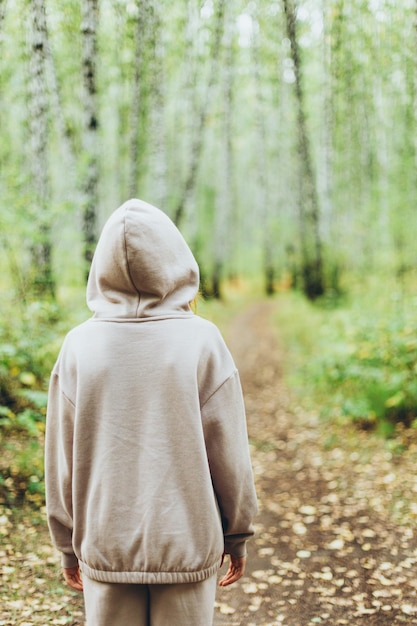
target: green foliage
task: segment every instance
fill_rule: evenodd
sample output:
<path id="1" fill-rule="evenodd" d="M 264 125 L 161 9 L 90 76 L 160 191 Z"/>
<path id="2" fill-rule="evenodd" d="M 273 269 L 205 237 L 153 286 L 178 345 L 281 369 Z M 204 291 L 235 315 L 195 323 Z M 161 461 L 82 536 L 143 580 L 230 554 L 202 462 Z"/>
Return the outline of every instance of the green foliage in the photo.
<path id="1" fill-rule="evenodd" d="M 343 330 L 331 326 L 327 328 L 326 335 L 327 348 L 313 360 L 314 377 L 319 387 L 326 387 L 332 396 L 339 401 L 341 414 L 348 417 L 365 427 L 376 427 L 384 434 L 391 434 L 396 423 L 401 422 L 410 427 L 417 414 L 417 339 L 414 328 L 410 327 L 401 319 L 382 319 L 375 325 L 375 319 L 364 313 L 361 319 L 345 318 Z"/>
<path id="2" fill-rule="evenodd" d="M 376 430 L 384 436 L 391 436 L 399 423 L 411 428 L 417 424 L 417 330 L 412 311 L 399 310 L 390 302 L 382 303 L 375 293 L 367 296 L 362 293 L 354 300 L 339 308 L 323 308 L 307 304 L 299 295 L 284 296 L 287 300 L 279 316 L 279 320 L 288 339 L 288 347 L 297 365 L 297 375 L 292 374 L 292 382 L 320 407 L 322 415 L 351 420 L 362 428 Z"/>
<path id="3" fill-rule="evenodd" d="M 16 505 L 26 501 L 40 507 L 44 502 L 44 493 L 43 450 L 42 437 L 29 437 L 27 432 L 23 430 L 21 436 L 5 439 L 3 429 L 1 429 L 0 443 L 2 455 L 0 471 L 0 500 L 8 505 Z"/>
<path id="4" fill-rule="evenodd" d="M 42 504 L 44 499 L 43 466 L 43 441 L 44 437 L 48 378 L 57 354 L 62 336 L 60 325 L 61 314 L 58 305 L 47 301 L 30 303 L 20 318 L 13 315 L 8 316 L 0 331 L 0 501 L 12 505 L 26 500 L 38 506 Z"/>

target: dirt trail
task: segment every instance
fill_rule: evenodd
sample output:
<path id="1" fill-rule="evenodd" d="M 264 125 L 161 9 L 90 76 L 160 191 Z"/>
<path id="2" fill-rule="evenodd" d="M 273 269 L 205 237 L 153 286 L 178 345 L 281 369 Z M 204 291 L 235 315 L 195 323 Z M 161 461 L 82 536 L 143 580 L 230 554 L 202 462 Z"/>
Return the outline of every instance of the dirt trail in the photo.
<path id="1" fill-rule="evenodd" d="M 384 466 L 384 456 L 372 459 L 366 465 L 357 463 L 358 454 L 352 446 L 336 445 L 317 418 L 294 406 L 280 374 L 284 357 L 277 344 L 272 322 L 276 301 L 256 303 L 235 319 L 226 338 L 239 368 L 245 395 L 254 469 L 260 506 L 255 539 L 250 542 L 247 573 L 236 585 L 218 592 L 214 626 L 304 626 L 316 624 L 339 625 L 395 626 L 401 624 L 417 624 L 416 568 L 417 560 L 417 543 L 410 528 L 394 524 L 386 513 L 390 501 L 389 486 L 390 480 L 389 465 Z M 358 434 L 358 446 L 365 439 Z"/>

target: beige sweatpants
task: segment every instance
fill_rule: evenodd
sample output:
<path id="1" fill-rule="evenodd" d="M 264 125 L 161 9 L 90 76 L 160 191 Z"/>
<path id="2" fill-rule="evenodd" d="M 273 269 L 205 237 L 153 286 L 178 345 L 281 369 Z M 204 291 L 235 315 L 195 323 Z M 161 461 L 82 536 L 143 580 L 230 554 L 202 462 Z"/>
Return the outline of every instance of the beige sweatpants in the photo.
<path id="1" fill-rule="evenodd" d="M 212 626 L 216 588 L 216 575 L 197 583 L 144 585 L 115 583 L 104 583 L 95 581 L 84 575 L 83 578 L 86 619 L 87 626 Z"/>

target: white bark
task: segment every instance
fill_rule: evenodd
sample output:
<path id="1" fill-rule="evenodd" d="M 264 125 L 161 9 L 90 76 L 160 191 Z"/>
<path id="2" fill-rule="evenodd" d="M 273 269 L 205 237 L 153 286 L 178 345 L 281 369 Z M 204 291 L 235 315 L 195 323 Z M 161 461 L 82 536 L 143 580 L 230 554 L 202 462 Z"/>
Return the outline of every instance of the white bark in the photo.
<path id="1" fill-rule="evenodd" d="M 322 255 L 322 249 L 320 233 L 320 219 L 319 202 L 306 118 L 301 62 L 297 30 L 296 5 L 294 0 L 283 0 L 283 4 L 288 38 L 291 44 L 291 50 L 295 79 L 294 83 L 297 107 L 297 126 L 300 167 L 300 189 L 299 226 L 303 260 L 304 291 L 309 298 L 313 299 L 321 295 L 324 289 Z"/>
<path id="2" fill-rule="evenodd" d="M 213 291 L 215 296 L 221 297 L 220 283 L 225 265 L 230 260 L 232 253 L 232 246 L 236 239 L 237 217 L 234 211 L 233 192 L 234 158 L 232 137 L 233 133 L 233 121 L 234 67 L 233 30 L 232 19 L 230 15 L 225 15 L 224 44 L 225 58 L 223 78 L 223 99 L 222 124 L 222 135 L 221 146 L 222 156 L 220 160 L 221 169 L 219 173 L 220 185 L 217 196 L 214 239 L 215 243 L 215 259 L 213 277 Z M 234 237 L 231 233 L 232 215 L 234 216 Z M 226 8 L 230 9 L 233 5 L 229 3 Z"/>
<path id="3" fill-rule="evenodd" d="M 48 134 L 46 76 L 45 68 L 46 62 L 46 20 L 44 0 L 32 0 L 31 4 L 30 63 L 29 69 L 30 73 L 29 94 L 31 153 L 32 157 L 31 162 L 33 179 L 37 197 L 43 209 L 45 209 L 48 193 L 48 161 L 47 144 Z"/>
<path id="4" fill-rule="evenodd" d="M 144 73 L 144 59 L 146 15 L 148 0 L 136 0 L 137 18 L 136 34 L 135 65 L 135 71 L 133 84 L 131 114 L 130 123 L 129 167 L 129 178 L 128 182 L 129 194 L 132 197 L 137 196 L 140 164 L 140 160 L 139 156 L 141 143 L 140 138 L 140 123 L 142 108 L 142 100 Z"/>
<path id="5" fill-rule="evenodd" d="M 267 133 L 265 121 L 266 117 L 264 100 L 262 88 L 261 65 L 259 57 L 259 41 L 257 35 L 254 34 L 252 43 L 253 61 L 253 68 L 255 80 L 256 100 L 257 148 L 257 177 L 258 181 L 257 192 L 259 211 L 261 218 L 263 257 L 264 269 L 267 293 L 273 293 L 273 280 L 274 274 L 273 263 L 272 244 L 270 228 L 271 202 L 270 184 L 268 172 L 267 145 L 268 147 Z"/>
<path id="6" fill-rule="evenodd" d="M 212 95 L 218 73 L 218 62 L 224 23 L 224 16 L 226 0 L 218 0 L 218 3 L 214 18 L 215 19 L 211 49 L 210 68 L 206 89 L 201 101 L 191 142 L 189 164 L 182 192 L 177 205 L 174 216 L 174 221 L 178 226 L 183 219 L 189 201 L 193 194 L 197 181 L 198 170 L 200 163 L 204 139 L 204 131 Z"/>
<path id="7" fill-rule="evenodd" d="M 30 6 L 31 25 L 30 34 L 29 95 L 29 118 L 31 165 L 34 193 L 35 218 L 37 222 L 37 228 L 32 247 L 32 263 L 34 275 L 34 286 L 40 292 L 50 292 L 52 296 L 54 292 L 54 283 L 52 275 L 52 246 L 50 228 L 50 222 L 48 218 L 50 194 L 49 179 L 48 146 L 48 102 L 46 80 L 46 66 L 47 32 L 45 7 L 44 0 L 32 0 Z"/>
<path id="8" fill-rule="evenodd" d="M 82 0 L 82 22 L 81 26 L 82 36 L 83 101 L 84 118 L 83 139 L 83 146 L 86 158 L 86 170 L 84 174 L 83 193 L 84 198 L 83 210 L 84 258 L 89 267 L 91 262 L 96 241 L 96 231 L 98 196 L 98 151 L 97 147 L 98 117 L 96 76 L 97 52 L 98 7 L 98 0 Z"/>
<path id="9" fill-rule="evenodd" d="M 149 124 L 150 132 L 149 160 L 150 168 L 150 178 L 152 186 L 151 195 L 158 207 L 166 208 L 167 200 L 167 173 L 166 150 L 165 117 L 165 87 L 164 60 L 165 52 L 162 27 L 158 4 L 154 2 L 151 11 L 150 29 L 153 34 L 153 54 L 150 64 L 151 95 Z"/>

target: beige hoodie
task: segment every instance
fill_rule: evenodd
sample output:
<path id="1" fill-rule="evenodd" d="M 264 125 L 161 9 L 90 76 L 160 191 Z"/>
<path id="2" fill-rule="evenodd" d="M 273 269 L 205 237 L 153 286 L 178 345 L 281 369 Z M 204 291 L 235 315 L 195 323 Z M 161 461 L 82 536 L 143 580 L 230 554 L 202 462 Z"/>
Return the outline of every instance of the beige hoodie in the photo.
<path id="1" fill-rule="evenodd" d="M 192 313 L 189 306 L 198 291 L 199 277 L 197 264 L 183 237 L 165 213 L 140 200 L 130 200 L 113 213 L 104 228 L 93 259 L 86 297 L 94 316 L 71 331 L 66 337 L 51 377 L 47 417 L 46 448 L 46 484 L 48 521 L 54 544 L 62 552 L 64 568 L 79 564 L 86 575 L 99 581 L 137 583 L 172 583 L 204 580 L 218 569 L 223 551 L 239 556 L 245 554 L 245 542 L 252 534 L 256 503 L 241 388 L 235 365 L 216 326 Z"/>

